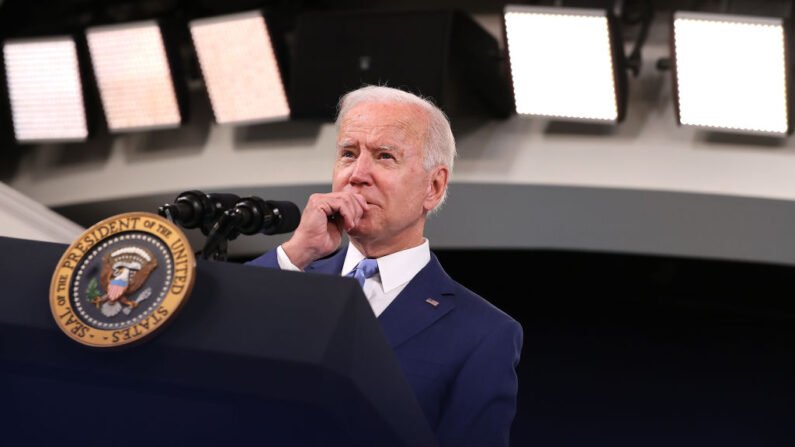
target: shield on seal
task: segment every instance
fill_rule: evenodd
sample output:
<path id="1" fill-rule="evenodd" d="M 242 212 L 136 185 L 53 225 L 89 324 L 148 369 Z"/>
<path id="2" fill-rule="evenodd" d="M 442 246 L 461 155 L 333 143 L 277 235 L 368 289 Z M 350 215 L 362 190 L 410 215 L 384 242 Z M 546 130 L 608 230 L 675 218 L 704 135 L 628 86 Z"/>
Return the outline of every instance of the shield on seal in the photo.
<path id="1" fill-rule="evenodd" d="M 127 287 L 128 282 L 121 280 L 112 280 L 108 287 L 108 296 L 111 301 L 114 301 L 120 297 Z"/>

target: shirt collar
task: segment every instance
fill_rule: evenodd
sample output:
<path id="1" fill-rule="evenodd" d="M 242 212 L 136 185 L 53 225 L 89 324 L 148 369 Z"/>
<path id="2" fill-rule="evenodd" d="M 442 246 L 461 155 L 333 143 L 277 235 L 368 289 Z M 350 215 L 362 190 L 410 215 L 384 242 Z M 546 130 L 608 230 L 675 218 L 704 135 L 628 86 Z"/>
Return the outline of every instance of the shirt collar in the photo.
<path id="1" fill-rule="evenodd" d="M 377 259 L 381 283 L 384 293 L 386 293 L 410 281 L 430 260 L 429 239 L 425 239 L 421 245 L 384 256 Z M 349 242 L 348 248 L 341 272 L 341 276 L 347 276 L 365 257 L 353 244 Z"/>

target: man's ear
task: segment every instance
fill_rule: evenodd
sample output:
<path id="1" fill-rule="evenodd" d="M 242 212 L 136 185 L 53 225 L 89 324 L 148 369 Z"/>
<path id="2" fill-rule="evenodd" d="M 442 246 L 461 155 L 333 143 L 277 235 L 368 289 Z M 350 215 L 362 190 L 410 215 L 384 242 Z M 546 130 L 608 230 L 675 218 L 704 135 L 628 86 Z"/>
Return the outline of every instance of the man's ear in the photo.
<path id="1" fill-rule="evenodd" d="M 446 190 L 449 178 L 449 170 L 445 165 L 440 165 L 433 168 L 430 175 L 430 179 L 427 190 L 423 206 L 426 211 L 430 211 L 438 205 L 444 195 Z"/>

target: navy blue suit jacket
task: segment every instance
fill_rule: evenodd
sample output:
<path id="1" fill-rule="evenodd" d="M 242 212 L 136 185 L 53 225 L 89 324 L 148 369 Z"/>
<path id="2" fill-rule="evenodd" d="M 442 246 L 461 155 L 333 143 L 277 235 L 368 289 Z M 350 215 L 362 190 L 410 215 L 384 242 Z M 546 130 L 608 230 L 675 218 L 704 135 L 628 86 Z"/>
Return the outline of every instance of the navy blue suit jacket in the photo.
<path id="1" fill-rule="evenodd" d="M 508 446 L 511 423 L 515 414 L 518 383 L 515 368 L 519 360 L 522 341 L 522 328 L 516 321 L 477 295 L 451 279 L 445 272 L 435 256 L 431 254 L 431 260 L 411 281 L 378 318 L 428 421 L 442 446 Z M 309 272 L 339 275 L 347 252 L 347 247 L 333 256 L 310 264 L 305 270 Z M 272 250 L 248 264 L 279 269 L 276 250 Z M 428 297 L 438 302 L 437 307 L 427 303 Z"/>

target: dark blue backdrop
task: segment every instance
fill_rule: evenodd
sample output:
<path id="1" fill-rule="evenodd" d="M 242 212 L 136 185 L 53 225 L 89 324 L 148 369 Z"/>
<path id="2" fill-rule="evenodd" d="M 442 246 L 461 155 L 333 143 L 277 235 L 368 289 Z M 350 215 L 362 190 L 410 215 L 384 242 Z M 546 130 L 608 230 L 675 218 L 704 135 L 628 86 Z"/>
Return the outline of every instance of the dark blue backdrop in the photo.
<path id="1" fill-rule="evenodd" d="M 518 415 L 513 428 L 513 445 L 554 446 L 608 445 L 613 446 L 795 446 L 795 434 L 791 428 L 795 413 L 795 301 L 792 284 L 795 274 L 793 267 L 714 261 L 589 253 L 455 250 L 435 252 L 451 276 L 499 306 L 523 324 L 525 337 L 519 376 L 520 391 Z"/>

